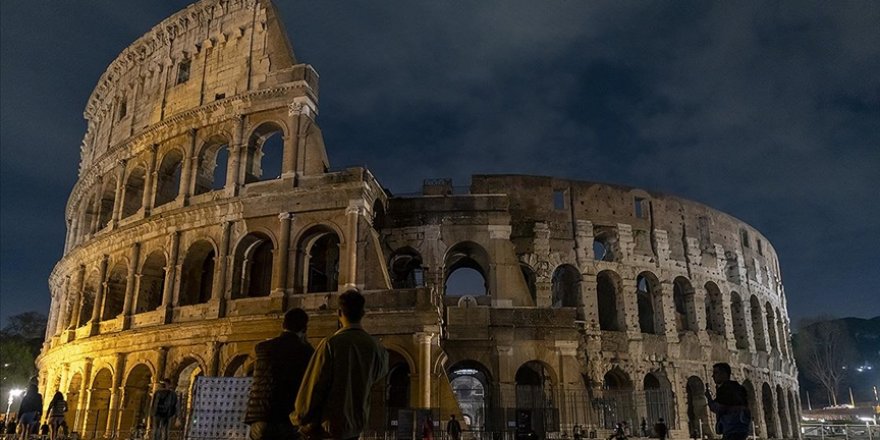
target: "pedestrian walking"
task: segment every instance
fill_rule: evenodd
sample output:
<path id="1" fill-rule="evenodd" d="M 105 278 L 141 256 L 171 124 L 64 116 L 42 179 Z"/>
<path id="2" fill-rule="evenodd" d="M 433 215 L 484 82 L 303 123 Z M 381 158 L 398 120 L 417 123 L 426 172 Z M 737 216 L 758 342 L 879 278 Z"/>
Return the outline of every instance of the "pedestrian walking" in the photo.
<path id="1" fill-rule="evenodd" d="M 422 437 L 421 435 L 422 440 L 433 440 L 433 422 L 431 414 L 427 413 L 423 421 L 422 428 Z"/>
<path id="2" fill-rule="evenodd" d="M 751 415 L 748 405 L 747 392 L 741 384 L 731 379 L 731 366 L 726 363 L 713 364 L 712 377 L 716 385 L 716 395 L 714 400 L 707 385 L 705 393 L 709 409 L 717 415 L 716 433 L 722 435 L 722 440 L 746 440 L 751 422 Z"/>
<path id="3" fill-rule="evenodd" d="M 174 390 L 170 389 L 170 381 L 164 378 L 160 383 L 159 388 L 155 393 L 151 407 L 152 420 L 153 440 L 168 440 L 170 420 L 176 415 L 178 408 L 178 400 L 177 395 Z"/>
<path id="4" fill-rule="evenodd" d="M 661 416 L 654 425 L 654 431 L 660 440 L 666 440 L 668 433 L 668 428 L 664 420 Z"/>
<path id="5" fill-rule="evenodd" d="M 451 440 L 460 440 L 462 431 L 461 425 L 457 419 L 455 414 L 451 414 L 450 419 L 447 423 L 446 428 L 447 433 Z"/>
<path id="6" fill-rule="evenodd" d="M 31 380 L 21 402 L 19 410 L 18 423 L 19 438 L 23 440 L 27 439 L 29 435 L 36 433 L 38 427 L 43 405 L 43 399 L 37 388 L 36 377 Z"/>
<path id="7" fill-rule="evenodd" d="M 311 439 L 327 437 L 338 440 L 356 439 L 362 432 L 369 415 L 369 402 L 371 387 L 388 372 L 388 354 L 381 344 L 362 328 L 361 321 L 365 313 L 365 299 L 357 289 L 350 289 L 339 296 L 337 316 L 341 327 L 337 332 L 321 341 L 310 361 L 297 397 L 293 419 L 294 423 L 299 425 L 302 434 Z"/>
<path id="8" fill-rule="evenodd" d="M 65 419 L 65 414 L 68 410 L 68 406 L 61 392 L 57 391 L 54 395 L 48 406 L 48 425 L 50 429 L 50 440 L 57 440 L 59 436 L 59 430 Z"/>
<path id="9" fill-rule="evenodd" d="M 294 440 L 300 437 L 290 418 L 305 371 L 314 350 L 306 339 L 308 316 L 302 308 L 294 308 L 284 314 L 281 335 L 259 343 L 255 347 L 255 361 L 252 386 L 250 392 L 244 422 L 250 426 L 250 439 L 255 440 Z"/>

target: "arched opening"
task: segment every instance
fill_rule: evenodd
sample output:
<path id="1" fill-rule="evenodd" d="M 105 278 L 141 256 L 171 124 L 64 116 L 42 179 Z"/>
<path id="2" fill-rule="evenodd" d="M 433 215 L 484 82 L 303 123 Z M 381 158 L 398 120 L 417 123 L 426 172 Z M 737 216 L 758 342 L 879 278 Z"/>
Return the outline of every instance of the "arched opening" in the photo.
<path id="1" fill-rule="evenodd" d="M 223 377 L 251 377 L 253 373 L 253 364 L 247 354 L 240 354 L 231 359 L 224 370 Z"/>
<path id="2" fill-rule="evenodd" d="M 80 373 L 75 373 L 70 381 L 65 398 L 68 406 L 68 410 L 65 414 L 65 421 L 68 427 L 68 431 L 78 431 L 76 424 L 79 419 L 79 401 L 81 396 L 83 383 L 82 376 Z"/>
<path id="3" fill-rule="evenodd" d="M 203 371 L 198 362 L 193 359 L 187 359 L 182 362 L 179 372 L 176 376 L 176 382 L 175 391 L 179 397 L 178 404 L 178 412 L 176 417 L 180 420 L 188 421 L 192 413 L 192 409 L 195 383 L 197 378 L 204 375 Z"/>
<path id="4" fill-rule="evenodd" d="M 164 155 L 157 170 L 157 176 L 155 200 L 155 206 L 157 207 L 172 201 L 176 199 L 180 190 L 183 159 L 183 155 L 180 151 L 175 149 Z"/>
<path id="5" fill-rule="evenodd" d="M 410 401 L 410 387 L 411 373 L 409 363 L 401 354 L 393 350 L 388 350 L 389 358 L 389 373 L 382 379 L 375 383 L 371 391 L 370 419 L 368 426 L 376 431 L 396 430 L 398 426 L 392 426 L 392 420 L 397 420 L 399 411 L 411 408 Z"/>
<path id="6" fill-rule="evenodd" d="M 708 282 L 704 285 L 706 293 L 706 329 L 709 333 L 721 335 L 725 335 L 725 329 L 723 303 L 722 295 L 717 285 L 712 282 Z"/>
<path id="7" fill-rule="evenodd" d="M 687 404 L 688 430 L 691 434 L 691 438 L 695 438 L 694 433 L 698 439 L 701 433 L 709 433 L 713 432 L 713 425 L 710 425 L 709 418 L 708 403 L 705 396 L 705 384 L 699 377 L 695 376 L 688 377 L 686 390 L 687 394 Z"/>
<path id="8" fill-rule="evenodd" d="M 784 392 L 781 386 L 777 384 L 776 391 L 777 406 L 776 406 L 781 427 L 781 438 L 790 438 L 792 435 L 789 418 L 787 412 L 787 406 L 784 399 L 785 399 Z"/>
<path id="9" fill-rule="evenodd" d="M 743 387 L 746 389 L 746 393 L 749 409 L 752 415 L 753 424 L 752 426 L 755 431 L 758 431 L 757 427 L 759 423 L 758 415 L 761 413 L 758 410 L 758 402 L 755 388 L 754 387 L 750 380 L 747 379 L 742 382 Z M 753 432 L 753 437 L 762 438 L 759 432 Z"/>
<path id="10" fill-rule="evenodd" d="M 662 303 L 661 285 L 655 275 L 649 272 L 643 272 L 638 275 L 636 281 L 640 331 L 643 333 L 654 334 L 662 333 L 663 328 Z"/>
<path id="11" fill-rule="evenodd" d="M 99 231 L 107 227 L 110 223 L 112 219 L 114 206 L 117 181 L 114 171 L 106 175 L 103 183 L 98 213 L 99 219 L 97 230 Z"/>
<path id="12" fill-rule="evenodd" d="M 748 349 L 749 347 L 744 306 L 739 295 L 735 292 L 731 292 L 731 307 L 732 321 L 736 344 L 736 348 L 742 350 Z"/>
<path id="13" fill-rule="evenodd" d="M 614 367 L 603 376 L 603 388 L 602 397 L 596 401 L 601 410 L 601 420 L 602 426 L 606 429 L 613 429 L 615 424 L 622 421 L 626 421 L 631 427 L 635 427 L 637 418 L 633 396 L 634 386 L 628 374 L 618 367 Z"/>
<path id="14" fill-rule="evenodd" d="M 249 137 L 247 146 L 246 169 L 245 183 L 275 179 L 279 178 L 282 173 L 283 147 L 283 131 L 281 127 L 271 122 L 267 122 L 257 127 Z"/>
<path id="15" fill-rule="evenodd" d="M 161 306 L 166 274 L 166 260 L 163 252 L 158 249 L 147 256 L 141 269 L 140 283 L 135 306 L 135 313 L 141 313 L 151 311 L 157 309 Z"/>
<path id="16" fill-rule="evenodd" d="M 683 277 L 678 277 L 674 279 L 673 288 L 673 298 L 676 316 L 676 324 L 679 332 L 696 332 L 697 326 L 695 300 L 695 293 L 690 281 Z"/>
<path id="17" fill-rule="evenodd" d="M 492 400 L 491 376 L 483 365 L 474 361 L 464 361 L 454 364 L 449 371 L 450 383 L 457 403 L 462 415 L 462 428 L 466 430 L 481 431 L 486 431 L 492 428 L 487 422 L 492 414 L 491 404 Z"/>
<path id="18" fill-rule="evenodd" d="M 81 206 L 81 211 L 80 220 L 77 229 L 77 242 L 81 242 L 86 237 L 95 232 L 92 229 L 97 215 L 96 206 L 97 190 L 91 192 L 89 196 L 84 201 L 84 205 Z"/>
<path id="19" fill-rule="evenodd" d="M 780 351 L 779 349 L 776 332 L 776 320 L 772 306 L 768 301 L 765 305 L 765 309 L 766 327 L 768 331 L 768 337 L 771 350 L 775 350 Z"/>
<path id="20" fill-rule="evenodd" d="M 198 167 L 196 171 L 194 194 L 201 194 L 225 188 L 229 154 L 228 142 L 223 136 L 213 136 L 207 140 L 201 149 L 198 158 Z"/>
<path id="21" fill-rule="evenodd" d="M 766 352 L 767 350 L 766 340 L 764 332 L 764 324 L 762 318 L 763 313 L 762 312 L 758 298 L 754 295 L 751 295 L 750 302 L 751 321 L 756 351 L 762 351 Z"/>
<path id="22" fill-rule="evenodd" d="M 205 303 L 211 298 L 213 284 L 215 252 L 214 248 L 210 242 L 202 240 L 193 244 L 189 249 L 183 263 L 181 274 L 181 280 L 178 304 L 182 306 Z"/>
<path id="23" fill-rule="evenodd" d="M 526 286 L 531 299 L 532 299 L 533 304 L 537 304 L 537 277 L 535 271 L 528 265 L 524 263 L 520 263 L 520 267 L 524 280 Z"/>
<path id="24" fill-rule="evenodd" d="M 599 322 L 601 330 L 612 331 L 623 331 L 624 327 L 619 317 L 618 310 L 618 303 L 620 295 L 620 279 L 615 272 L 605 270 L 601 272 L 597 275 L 597 286 Z"/>
<path id="25" fill-rule="evenodd" d="M 774 407 L 774 401 L 772 389 L 769 384 L 765 382 L 762 386 L 762 404 L 764 416 L 764 420 L 767 432 L 767 438 L 779 438 L 776 425 L 774 419 L 775 408 Z"/>
<path id="26" fill-rule="evenodd" d="M 561 307 L 577 307 L 581 305 L 581 275 L 577 269 L 571 265 L 565 264 L 558 267 L 553 273 L 552 278 L 552 307 L 556 308 Z"/>
<path id="27" fill-rule="evenodd" d="M 451 247 L 446 256 L 444 265 L 446 274 L 444 286 L 446 296 L 462 296 L 467 295 L 474 296 L 489 295 L 488 277 L 489 259 L 487 252 L 479 245 L 473 242 L 462 242 Z"/>
<path id="28" fill-rule="evenodd" d="M 110 397 L 111 393 L 110 389 L 113 385 L 112 378 L 112 374 L 109 369 L 105 368 L 99 371 L 94 377 L 90 391 L 89 405 L 84 426 L 83 438 L 97 438 L 102 437 L 106 430 L 108 417 L 110 409 Z"/>
<path id="29" fill-rule="evenodd" d="M 316 226 L 306 233 L 300 241 L 298 248 L 305 261 L 300 265 L 305 271 L 303 280 L 307 293 L 330 292 L 338 290 L 339 276 L 340 246 L 340 237 L 328 227 Z"/>
<path id="30" fill-rule="evenodd" d="M 103 308 L 101 316 L 101 320 L 111 320 L 122 314 L 125 297 L 127 281 L 127 268 L 124 262 L 119 261 L 113 266 L 109 273 L 103 299 Z"/>
<path id="31" fill-rule="evenodd" d="M 152 375 L 149 368 L 145 365 L 139 364 L 132 369 L 127 378 L 124 387 L 124 391 L 122 395 L 121 410 L 119 414 L 119 433 L 126 438 L 131 438 L 130 434 L 134 434 L 139 428 L 145 428 L 150 409 L 150 391 Z"/>
<path id="32" fill-rule="evenodd" d="M 671 385 L 665 376 L 659 375 L 656 373 L 650 373 L 645 376 L 643 383 L 643 388 L 645 393 L 646 415 L 646 420 L 650 429 L 662 417 L 668 426 L 674 426 L 674 400 Z"/>
<path id="33" fill-rule="evenodd" d="M 121 217 L 126 218 L 136 214 L 141 208 L 143 204 L 143 199 L 145 187 L 146 168 L 141 164 L 132 169 L 125 182 L 123 195 L 123 203 Z"/>
<path id="34" fill-rule="evenodd" d="M 556 419 L 555 408 L 553 400 L 553 389 L 552 378 L 548 369 L 542 362 L 530 361 L 521 366 L 517 371 L 515 376 L 516 386 L 516 417 L 517 431 L 522 433 L 535 432 L 539 438 L 544 438 L 544 433 L 558 430 L 554 423 Z"/>
<path id="35" fill-rule="evenodd" d="M 100 274 L 96 271 L 92 271 L 83 284 L 83 288 L 78 320 L 77 327 L 81 327 L 88 323 L 91 319 L 95 304 L 95 301 L 98 287 L 101 283 Z"/>
<path id="36" fill-rule="evenodd" d="M 392 254 L 389 263 L 390 275 L 393 288 L 400 289 L 420 287 L 424 286 L 424 272 L 421 255 L 415 250 L 408 247 L 397 250 Z"/>
<path id="37" fill-rule="evenodd" d="M 271 291 L 274 245 L 269 237 L 261 233 L 249 233 L 239 242 L 234 255 L 234 265 L 233 282 L 231 296 L 234 299 L 248 297 L 262 297 L 269 296 Z"/>

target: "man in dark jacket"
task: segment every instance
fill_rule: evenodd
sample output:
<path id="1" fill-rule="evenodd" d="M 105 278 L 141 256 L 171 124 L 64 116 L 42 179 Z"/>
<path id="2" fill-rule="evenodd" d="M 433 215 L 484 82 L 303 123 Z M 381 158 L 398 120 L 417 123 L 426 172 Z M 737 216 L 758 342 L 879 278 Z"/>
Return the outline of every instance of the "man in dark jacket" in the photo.
<path id="1" fill-rule="evenodd" d="M 255 361 L 252 387 L 250 393 L 244 422 L 250 425 L 250 437 L 254 440 L 291 440 L 299 438 L 297 430 L 291 422 L 290 418 L 305 371 L 314 350 L 305 338 L 308 319 L 306 312 L 298 307 L 285 313 L 283 324 L 283 331 L 278 337 L 261 342 L 255 346 Z"/>
<path id="2" fill-rule="evenodd" d="M 178 401 L 176 391 L 170 388 L 171 383 L 168 379 L 164 379 L 159 382 L 159 387 L 155 394 L 151 406 L 153 440 L 168 440 L 169 434 L 170 420 L 176 415 L 177 411 Z"/>
<path id="3" fill-rule="evenodd" d="M 747 393 L 744 387 L 736 381 L 731 380 L 731 366 L 726 363 L 718 363 L 713 366 L 712 378 L 716 385 L 716 395 L 713 399 L 708 387 L 705 392 L 710 410 L 717 415 L 716 432 L 721 435 L 723 440 L 745 440 L 748 436 L 751 423 L 751 414 L 748 406 Z"/>
<path id="4" fill-rule="evenodd" d="M 31 381 L 20 404 L 18 422 L 21 438 L 26 439 L 30 434 L 35 433 L 35 429 L 39 424 L 40 416 L 42 411 L 43 403 L 42 395 L 38 391 L 38 390 L 35 376 Z"/>

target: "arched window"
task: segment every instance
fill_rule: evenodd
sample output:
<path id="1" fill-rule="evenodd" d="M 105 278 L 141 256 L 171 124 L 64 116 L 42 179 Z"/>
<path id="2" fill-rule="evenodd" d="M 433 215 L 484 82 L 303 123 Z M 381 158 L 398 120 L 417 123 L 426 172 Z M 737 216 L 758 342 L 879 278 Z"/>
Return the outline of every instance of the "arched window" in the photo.
<path id="1" fill-rule="evenodd" d="M 492 421 L 489 417 L 493 413 L 492 402 L 492 381 L 487 369 L 480 363 L 473 361 L 463 361 L 457 363 L 450 368 L 449 373 L 450 385 L 463 418 L 462 425 L 476 431 L 488 431 L 494 427 L 488 424 Z"/>
<path id="2" fill-rule="evenodd" d="M 283 129 L 270 121 L 259 126 L 253 131 L 248 140 L 247 149 L 245 183 L 280 178 L 282 171 L 283 147 Z"/>
<path id="3" fill-rule="evenodd" d="M 556 308 L 561 307 L 578 307 L 581 303 L 581 276 L 578 270 L 574 266 L 568 265 L 560 265 L 554 272 L 552 276 L 552 307 Z"/>
<path id="4" fill-rule="evenodd" d="M 114 171 L 106 175 L 103 183 L 98 213 L 99 221 L 97 230 L 99 231 L 107 227 L 112 220 L 117 180 L 115 176 Z"/>
<path id="5" fill-rule="evenodd" d="M 736 292 L 731 292 L 731 309 L 734 334 L 736 342 L 736 348 L 741 350 L 748 349 L 749 345 L 747 331 L 747 322 L 746 322 L 744 306 L 740 297 Z"/>
<path id="6" fill-rule="evenodd" d="M 208 139 L 204 144 L 200 150 L 198 158 L 198 166 L 195 178 L 195 189 L 194 194 L 200 194 L 225 188 L 229 152 L 227 140 L 221 136 L 215 136 Z"/>
<path id="7" fill-rule="evenodd" d="M 119 433 L 126 433 L 131 432 L 141 420 L 145 420 L 149 414 L 150 406 L 150 396 L 152 375 L 149 367 L 143 364 L 138 364 L 129 372 L 125 382 L 124 394 L 119 413 Z"/>
<path id="8" fill-rule="evenodd" d="M 763 315 L 758 298 L 753 294 L 750 299 L 750 303 L 751 321 L 755 346 L 756 350 L 766 352 L 767 350 L 766 340 L 764 332 L 764 325 L 762 317 Z"/>
<path id="9" fill-rule="evenodd" d="M 683 277 L 678 277 L 674 280 L 673 287 L 673 298 L 676 315 L 676 323 L 679 332 L 696 332 L 697 328 L 695 297 L 695 292 L 689 281 Z"/>
<path id="10" fill-rule="evenodd" d="M 127 280 L 127 270 L 126 265 L 122 262 L 118 262 L 110 269 L 104 294 L 103 303 L 102 320 L 110 320 L 115 318 L 123 312 L 123 307 L 125 296 Z"/>
<path id="11" fill-rule="evenodd" d="M 647 420 L 654 422 L 661 418 L 669 425 L 674 425 L 674 400 L 671 385 L 666 377 L 655 373 L 649 373 L 644 377 L 643 384 L 643 388 L 645 392 L 645 402 L 647 411 Z"/>
<path id="12" fill-rule="evenodd" d="M 612 429 L 617 422 L 624 421 L 633 421 L 632 425 L 635 426 L 636 414 L 633 395 L 634 387 L 629 375 L 618 367 L 614 367 L 603 376 L 603 388 L 601 397 L 599 400 L 601 411 L 601 424 L 606 429 Z"/>
<path id="13" fill-rule="evenodd" d="M 141 208 L 143 204 L 144 189 L 145 183 L 146 170 L 143 165 L 139 165 L 130 171 L 125 182 L 122 212 L 121 217 L 126 218 L 136 214 Z"/>
<path id="14" fill-rule="evenodd" d="M 96 200 L 98 196 L 98 191 L 96 189 L 91 192 L 87 198 L 83 199 L 83 204 L 80 208 L 81 213 L 78 227 L 77 238 L 77 242 L 81 242 L 86 237 L 94 233 L 93 227 L 97 215 L 96 206 Z"/>
<path id="15" fill-rule="evenodd" d="M 65 414 L 65 421 L 72 431 L 75 427 L 74 423 L 78 413 L 79 400 L 81 395 L 85 390 L 83 390 L 83 382 L 82 375 L 78 372 L 74 374 L 69 383 L 65 394 L 68 410 Z"/>
<path id="16" fill-rule="evenodd" d="M 550 414 L 555 406 L 553 401 L 552 380 L 549 370 L 542 362 L 530 361 L 521 366 L 515 374 L 516 390 L 517 426 L 523 426 L 538 434 L 538 438 L 543 438 L 544 433 L 558 430 L 554 424 L 554 420 Z"/>
<path id="17" fill-rule="evenodd" d="M 661 333 L 663 329 L 662 300 L 661 288 L 659 281 L 654 274 L 647 272 L 643 272 L 637 276 L 636 281 L 640 332 L 651 334 Z"/>
<path id="18" fill-rule="evenodd" d="M 712 282 L 705 283 L 706 299 L 705 303 L 706 317 L 706 330 L 710 333 L 721 335 L 725 335 L 725 328 L 723 302 L 723 297 L 717 285 Z"/>
<path id="19" fill-rule="evenodd" d="M 620 296 L 620 279 L 613 271 L 601 271 L 597 276 L 597 286 L 598 304 L 599 322 L 601 330 L 616 331 L 623 331 L 624 327 L 623 323 L 618 314 L 618 303 Z"/>
<path id="20" fill-rule="evenodd" d="M 157 309 L 161 306 L 166 274 L 165 268 L 166 264 L 166 260 L 163 252 L 158 250 L 149 254 L 145 260 L 141 269 L 140 283 L 135 306 L 135 313 L 141 313 Z"/>
<path id="21" fill-rule="evenodd" d="M 155 200 L 155 206 L 157 207 L 172 201 L 176 199 L 180 190 L 183 156 L 181 152 L 177 149 L 168 152 L 163 158 L 157 171 L 157 176 Z"/>
<path id="22" fill-rule="evenodd" d="M 90 321 L 94 307 L 98 286 L 102 281 L 97 271 L 93 271 L 89 276 L 84 283 L 79 312 L 79 318 L 77 323 L 77 327 L 81 327 Z"/>
<path id="23" fill-rule="evenodd" d="M 269 237 L 260 233 L 252 233 L 245 236 L 239 243 L 235 251 L 232 293 L 231 297 L 234 299 L 246 297 L 258 297 L 269 296 L 271 288 L 274 246 Z"/>
<path id="24" fill-rule="evenodd" d="M 211 243 L 207 241 L 201 240 L 190 246 L 183 263 L 181 274 L 181 280 L 178 304 L 182 306 L 205 303 L 211 298 L 213 285 L 214 268 L 216 253 Z"/>
<path id="25" fill-rule="evenodd" d="M 99 438 L 104 436 L 110 409 L 111 388 L 113 387 L 113 379 L 112 374 L 108 368 L 103 368 L 97 373 L 92 381 L 88 402 L 89 406 L 87 409 L 88 413 L 91 417 L 86 417 L 85 432 L 93 433 L 94 438 Z"/>
<path id="26" fill-rule="evenodd" d="M 179 397 L 177 417 L 181 417 L 185 420 L 189 420 L 192 410 L 194 393 L 194 389 L 197 378 L 203 376 L 204 372 L 198 362 L 191 358 L 183 360 L 176 376 L 176 382 L 175 391 Z"/>
<path id="27" fill-rule="evenodd" d="M 762 404 L 766 429 L 767 438 L 779 438 L 776 425 L 774 419 L 774 412 L 776 411 L 774 403 L 774 398 L 772 390 L 769 384 L 765 382 L 762 386 Z"/>
<path id="28" fill-rule="evenodd" d="M 424 271 L 420 254 L 415 250 L 408 247 L 396 250 L 392 255 L 389 262 L 390 274 L 393 288 L 398 289 L 421 287 L 425 285 L 424 280 Z"/>
<path id="29" fill-rule="evenodd" d="M 616 228 L 605 226 L 594 226 L 594 236 L 593 249 L 594 259 L 598 261 L 607 261 L 611 262 L 616 260 L 616 255 L 618 240 Z"/>
<path id="30" fill-rule="evenodd" d="M 445 295 L 450 296 L 461 296 L 466 295 L 477 296 L 489 294 L 488 277 L 489 257 L 485 250 L 479 245 L 473 242 L 463 242 L 455 245 L 448 251 L 445 260 Z"/>
<path id="31" fill-rule="evenodd" d="M 330 292 L 338 290 L 339 277 L 340 237 L 328 227 L 316 226 L 304 234 L 298 245 L 299 252 L 303 259 L 299 267 L 303 268 L 302 279 L 307 293 Z"/>

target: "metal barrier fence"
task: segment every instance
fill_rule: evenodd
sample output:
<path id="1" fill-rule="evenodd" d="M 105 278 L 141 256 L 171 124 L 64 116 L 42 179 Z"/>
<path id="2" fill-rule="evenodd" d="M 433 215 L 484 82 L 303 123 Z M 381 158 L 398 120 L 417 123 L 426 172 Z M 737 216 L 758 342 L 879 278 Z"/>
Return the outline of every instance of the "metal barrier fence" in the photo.
<path id="1" fill-rule="evenodd" d="M 822 440 L 831 438 L 843 440 L 880 440 L 880 426 L 869 422 L 862 424 L 807 424 L 803 423 L 800 425 L 802 438 L 807 439 L 818 439 Z"/>

